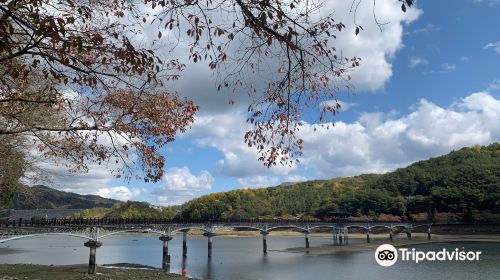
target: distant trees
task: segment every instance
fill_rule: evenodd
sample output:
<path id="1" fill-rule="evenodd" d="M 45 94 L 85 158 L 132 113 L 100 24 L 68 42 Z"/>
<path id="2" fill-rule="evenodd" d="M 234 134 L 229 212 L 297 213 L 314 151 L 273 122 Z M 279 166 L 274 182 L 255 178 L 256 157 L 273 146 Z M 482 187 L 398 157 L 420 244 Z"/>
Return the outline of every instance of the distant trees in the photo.
<path id="1" fill-rule="evenodd" d="M 113 208 L 107 209 L 103 209 L 106 211 L 101 212 L 103 217 L 108 217 L 128 219 L 138 218 L 145 219 L 160 219 L 158 218 L 167 219 L 172 219 L 178 215 L 179 211 L 179 206 L 174 206 L 165 208 L 161 207 L 155 207 L 148 203 L 132 201 L 128 201 L 122 204 L 116 204 Z M 85 218 L 85 211 L 81 213 Z M 87 217 L 96 217 L 91 215 Z"/>
<path id="2" fill-rule="evenodd" d="M 193 220 L 276 218 L 288 219 L 301 218 L 331 218 L 334 213 L 350 213 L 353 220 L 362 221 L 377 220 L 386 221 L 415 220 L 419 221 L 430 220 L 445 223 L 468 222 L 500 222 L 500 142 L 484 147 L 464 148 L 444 156 L 422 161 L 383 175 L 370 174 L 353 177 L 303 182 L 291 185 L 268 188 L 239 190 L 210 194 L 190 201 L 180 206 L 154 207 L 147 203 L 130 201 L 108 209 L 98 208 L 81 213 L 81 217 L 161 218 L 173 218 Z M 419 185 L 410 193 L 402 194 L 407 191 L 407 185 Z"/>
<path id="3" fill-rule="evenodd" d="M 277 217 L 284 215 L 300 216 L 305 215 L 327 216 L 329 212 L 345 211 L 357 216 L 370 216 L 374 218 L 383 213 L 386 220 L 401 217 L 435 218 L 438 213 L 453 213 L 460 216 L 468 222 L 480 218 L 476 212 L 485 211 L 484 218 L 500 212 L 500 142 L 484 147 L 464 148 L 447 155 L 415 163 L 407 167 L 382 175 L 366 175 L 322 181 L 310 181 L 287 186 L 249 190 L 236 190 L 223 193 L 211 194 L 191 201 L 182 206 L 181 216 L 188 219 Z"/>

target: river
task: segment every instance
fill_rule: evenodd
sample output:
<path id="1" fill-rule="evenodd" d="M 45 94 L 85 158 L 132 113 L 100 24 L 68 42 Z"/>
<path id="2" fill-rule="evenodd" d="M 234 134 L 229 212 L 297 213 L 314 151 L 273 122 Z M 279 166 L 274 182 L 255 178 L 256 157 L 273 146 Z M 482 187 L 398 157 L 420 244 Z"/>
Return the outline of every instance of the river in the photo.
<path id="1" fill-rule="evenodd" d="M 190 276 L 201 279 L 231 280 L 236 279 L 246 280 L 285 279 L 336 279 L 340 280 L 379 279 L 407 279 L 411 280 L 440 279 L 500 279 L 500 243 L 469 242 L 419 245 L 410 247 L 425 250 L 423 251 L 462 248 L 482 252 L 480 261 L 470 262 L 451 261 L 441 262 L 422 262 L 418 264 L 406 262 L 397 262 L 394 266 L 387 268 L 379 266 L 374 259 L 374 252 L 347 253 L 325 256 L 313 256 L 305 254 L 284 252 L 286 248 L 304 246 L 304 239 L 297 237 L 286 237 L 268 236 L 268 244 L 269 252 L 265 257 L 262 253 L 262 239 L 258 237 L 214 237 L 213 242 L 213 255 L 210 261 L 207 257 L 207 238 L 200 236 L 188 236 L 188 256 L 184 264 Z M 89 249 L 83 246 L 84 239 L 57 236 L 30 238 L 0 244 L 0 263 L 29 263 L 50 265 L 79 264 L 88 262 Z M 97 250 L 97 264 L 132 263 L 161 267 L 162 243 L 157 237 L 145 235 L 122 235 L 103 239 L 103 246 Z M 169 251 L 171 258 L 171 272 L 180 273 L 183 265 L 182 256 L 182 236 L 177 236 L 170 242 Z M 330 238 L 310 237 L 311 246 L 332 243 Z M 357 242 L 352 238 L 350 242 Z"/>

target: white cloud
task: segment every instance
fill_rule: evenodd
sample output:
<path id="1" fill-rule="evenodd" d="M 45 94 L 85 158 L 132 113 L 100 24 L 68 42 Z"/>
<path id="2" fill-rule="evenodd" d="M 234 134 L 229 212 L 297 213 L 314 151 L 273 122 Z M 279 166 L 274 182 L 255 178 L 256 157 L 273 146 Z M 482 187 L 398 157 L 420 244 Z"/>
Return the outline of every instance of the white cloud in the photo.
<path id="1" fill-rule="evenodd" d="M 500 81 L 499 79 L 495 79 L 489 86 L 487 90 L 488 91 L 493 91 L 500 90 Z"/>
<path id="2" fill-rule="evenodd" d="M 327 100 L 329 101 L 324 101 L 320 103 L 320 107 L 328 106 L 335 107 L 336 107 L 337 103 L 341 106 L 340 107 L 339 111 L 345 112 L 346 111 L 350 109 L 359 105 L 358 103 L 344 102 L 346 101 L 336 100 Z"/>
<path id="3" fill-rule="evenodd" d="M 419 65 L 427 65 L 429 63 L 427 59 L 416 57 L 412 57 L 410 60 L 409 68 L 413 68 Z"/>
<path id="4" fill-rule="evenodd" d="M 162 180 L 163 186 L 156 188 L 152 191 L 153 199 L 158 203 L 165 205 L 179 204 L 187 201 L 200 194 L 201 192 L 210 190 L 214 182 L 214 177 L 207 171 L 203 171 L 197 176 L 191 173 L 188 167 L 185 166 L 180 168 L 176 167 L 171 168 L 165 172 Z"/>
<path id="5" fill-rule="evenodd" d="M 79 169 L 75 170 L 75 163 L 62 158 L 46 158 L 37 148 L 39 141 L 33 137 L 33 143 L 29 152 L 30 156 L 46 178 L 40 182 L 35 179 L 28 179 L 26 183 L 30 185 L 41 183 L 60 190 L 82 194 L 96 193 L 102 188 L 107 188 L 116 175 L 120 175 L 120 170 L 124 168 L 124 163 L 114 156 L 100 164 L 93 162 L 86 161 L 86 168 L 89 170 Z M 107 148 L 112 148 L 112 141 L 107 134 L 99 134 L 97 137 L 97 143 Z M 127 151 L 123 150 L 119 150 L 123 155 L 127 153 L 127 164 L 133 166 L 136 155 L 133 148 Z M 114 143 L 118 147 L 125 143 L 122 137 L 115 133 Z M 84 136 L 89 132 L 80 132 Z"/>
<path id="6" fill-rule="evenodd" d="M 253 176 L 242 178 L 237 179 L 237 182 L 244 188 L 254 188 L 269 187 L 276 186 L 283 183 L 294 183 L 301 182 L 307 180 L 307 178 L 303 176 L 298 175 L 282 176 L 270 176 L 256 175 L 258 176 Z"/>
<path id="7" fill-rule="evenodd" d="M 102 164 L 104 165 L 92 164 L 88 164 L 88 172 L 83 173 L 79 172 L 69 172 L 67 167 L 63 165 L 55 165 L 53 161 L 40 158 L 37 161 L 37 165 L 42 171 L 47 178 L 46 180 L 38 181 L 36 179 L 25 182 L 29 185 L 38 184 L 45 184 L 53 188 L 65 191 L 81 194 L 97 193 L 101 188 L 109 186 L 109 185 L 114 178 L 110 171 L 117 166 Z"/>
<path id="8" fill-rule="evenodd" d="M 461 56 L 460 59 L 461 61 L 466 62 L 470 61 L 470 58 L 467 56 Z"/>
<path id="9" fill-rule="evenodd" d="M 440 31 L 441 29 L 441 27 L 439 27 L 431 23 L 428 24 L 422 28 L 418 28 L 413 30 L 409 32 L 406 33 L 409 35 L 414 35 L 422 33 L 427 33 L 436 31 Z"/>
<path id="10" fill-rule="evenodd" d="M 134 188 L 129 188 L 124 186 L 120 186 L 118 187 L 100 188 L 95 194 L 100 196 L 102 197 L 115 199 L 125 201 L 130 200 L 140 195 L 141 194 L 141 190 Z"/>
<path id="11" fill-rule="evenodd" d="M 297 171 L 297 165 L 292 165 L 291 167 L 278 165 L 268 168 L 263 165 L 262 162 L 258 161 L 259 155 L 255 147 L 249 147 L 244 142 L 244 136 L 245 132 L 252 128 L 247 124 L 242 112 L 237 112 L 198 117 L 190 130 L 184 136 L 191 137 L 198 146 L 203 147 L 210 147 L 218 150 L 223 154 L 223 158 L 217 162 L 218 172 L 221 176 L 236 178 L 242 178 L 250 176 L 265 175 L 273 175 L 284 176 Z"/>
<path id="12" fill-rule="evenodd" d="M 483 49 L 490 49 L 490 48 L 494 50 L 498 54 L 500 54 L 500 41 L 498 41 L 494 43 L 489 43 L 483 47 L 485 48 Z"/>
<path id="13" fill-rule="evenodd" d="M 491 6 L 496 5 L 494 4 L 499 4 L 500 2 L 500 0 L 474 0 L 475 3 L 485 3 Z"/>
<path id="14" fill-rule="evenodd" d="M 458 68 L 456 64 L 447 63 L 447 62 L 441 64 L 441 69 L 437 70 L 433 70 L 422 72 L 422 74 L 427 75 L 438 73 L 448 73 L 454 71 Z"/>
<path id="15" fill-rule="evenodd" d="M 358 90 L 380 90 L 392 76 L 392 59 L 403 46 L 402 42 L 404 26 L 409 24 L 418 18 L 423 12 L 414 6 L 405 13 L 401 11 L 401 3 L 396 0 L 381 0 L 376 2 L 376 13 L 378 20 L 385 23 L 383 32 L 380 31 L 373 16 L 373 2 L 363 1 L 358 8 L 356 17 L 357 23 L 365 29 L 356 37 L 354 30 L 354 14 L 350 12 L 351 6 L 351 1 L 325 1 L 325 5 L 316 17 L 334 13 L 335 22 L 344 22 L 348 28 L 336 34 L 337 39 L 331 39 L 331 43 L 344 57 L 362 57 L 361 66 L 351 72 L 353 86 Z M 227 113 L 235 109 L 245 109 L 251 101 L 246 91 L 238 89 L 233 93 L 231 89 L 216 90 L 216 78 L 214 74 L 204 62 L 193 63 L 183 60 L 187 67 L 181 78 L 173 83 L 169 89 L 177 91 L 182 95 L 189 98 L 199 105 L 201 114 L 216 114 Z M 257 74 L 245 76 L 245 82 L 255 84 L 259 87 L 265 86 L 272 75 L 271 70 L 264 69 Z M 180 42 L 176 50 L 179 57 L 183 58 L 183 52 L 189 49 L 189 42 Z M 230 98 L 236 102 L 234 106 L 227 105 Z M 152 32 L 148 38 L 155 39 L 156 33 Z M 229 19 L 216 19 L 226 21 Z"/>
<path id="16" fill-rule="evenodd" d="M 478 92 L 471 95 L 448 107 L 441 107 L 424 99 L 412 107 L 411 112 L 403 116 L 394 111 L 365 113 L 360 116 L 356 122 L 348 123 L 339 121 L 330 129 L 320 126 L 305 123 L 298 135 L 305 141 L 301 163 L 305 169 L 295 166 L 291 168 L 278 165 L 269 169 L 257 161 L 257 154 L 254 148 L 247 147 L 243 142 L 243 134 L 246 129 L 242 113 L 232 115 L 228 114 L 199 118 L 189 136 L 200 146 L 214 148 L 222 152 L 223 158 L 217 163 L 220 168 L 220 175 L 235 178 L 243 187 L 258 187 L 274 185 L 288 181 L 287 177 L 300 175 L 305 170 L 316 171 L 319 178 L 327 178 L 373 172 L 385 172 L 406 165 L 415 161 L 447 153 L 453 149 L 476 144 L 486 144 L 500 140 L 500 100 L 487 92 Z"/>
<path id="17" fill-rule="evenodd" d="M 358 103 L 341 101 L 338 101 L 341 107 L 340 110 L 341 111 L 345 112 L 346 111 L 350 109 L 359 105 Z"/>
<path id="18" fill-rule="evenodd" d="M 255 147 L 248 147 L 244 142 L 244 134 L 252 127 L 245 122 L 244 112 L 237 112 L 198 117 L 195 122 L 190 131 L 183 135 L 184 139 L 194 141 L 197 146 L 206 148 L 207 147 L 216 149 L 222 153 L 222 158 L 216 162 L 216 174 L 224 177 L 235 178 L 240 185 L 245 188 L 265 187 L 277 185 L 283 182 L 297 182 L 306 179 L 298 174 L 299 168 L 295 163 L 291 166 L 283 166 L 279 164 L 269 168 L 264 166 L 262 162 L 258 161 L 259 155 Z M 342 103 L 347 108 L 356 104 Z"/>
<path id="19" fill-rule="evenodd" d="M 303 127 L 301 134 L 305 142 L 304 156 L 301 160 L 306 167 L 313 169 L 317 169 L 319 177 L 326 178 L 341 176 L 347 176 L 371 172 L 385 172 L 408 164 L 415 161 L 447 153 L 453 149 L 479 144 L 487 144 L 500 140 L 500 100 L 485 91 L 472 94 L 447 108 L 443 108 L 425 100 L 421 100 L 413 112 L 398 118 L 391 114 L 379 113 L 370 113 L 363 115 L 354 123 L 337 122 L 334 127 L 328 130 L 322 127 L 308 124 Z M 313 132 L 315 127 L 317 131 Z"/>
<path id="20" fill-rule="evenodd" d="M 453 71 L 457 69 L 457 66 L 454 64 L 447 63 L 443 63 L 442 66 L 443 71 L 447 72 L 448 71 Z"/>
<path id="21" fill-rule="evenodd" d="M 360 34 L 356 36 L 354 31 L 355 27 L 352 23 L 354 19 L 354 14 L 348 12 L 351 7 L 352 1 L 325 1 L 325 6 L 322 10 L 323 15 L 335 12 L 335 20 L 348 24 L 348 29 L 339 33 L 333 43 L 337 49 L 342 51 L 343 55 L 349 57 L 356 56 L 362 58 L 361 65 L 351 73 L 353 85 L 360 90 L 377 90 L 383 88 L 385 84 L 392 76 L 392 59 L 395 55 L 397 51 L 403 47 L 403 25 L 407 25 L 416 20 L 423 12 L 414 6 L 405 13 L 401 11 L 401 2 L 394 0 L 384 0 L 382 1 L 376 1 L 375 13 L 379 22 L 388 23 L 383 26 L 383 32 L 381 32 L 375 21 L 373 13 L 374 12 L 373 1 L 362 1 L 357 10 L 356 19 L 356 23 L 362 26 L 364 30 Z"/>
<path id="22" fill-rule="evenodd" d="M 290 175 L 292 176 L 287 176 L 283 182 L 288 183 L 294 183 L 306 181 L 307 179 L 306 177 L 299 175 Z"/>

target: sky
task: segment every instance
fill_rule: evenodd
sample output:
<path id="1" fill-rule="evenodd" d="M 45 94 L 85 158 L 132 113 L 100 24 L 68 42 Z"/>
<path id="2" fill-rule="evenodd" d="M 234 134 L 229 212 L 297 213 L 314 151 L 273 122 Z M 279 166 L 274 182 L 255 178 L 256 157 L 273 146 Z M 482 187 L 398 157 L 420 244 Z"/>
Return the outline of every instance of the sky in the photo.
<path id="1" fill-rule="evenodd" d="M 51 187 L 83 194 L 96 194 L 114 199 L 146 201 L 156 205 L 180 204 L 201 195 L 235 189 L 274 186 L 280 183 L 358 175 L 365 173 L 385 173 L 417 161 L 445 154 L 455 149 L 476 144 L 486 145 L 500 140 L 500 34 L 497 29 L 500 24 L 500 0 L 417 1 L 417 7 L 403 14 L 396 0 L 377 0 L 377 16 L 380 22 L 388 22 L 381 32 L 374 21 L 372 1 L 363 1 L 359 6 L 357 20 L 365 29 L 356 37 L 352 25 L 337 38 L 338 46 L 345 54 L 362 58 L 361 66 L 352 74 L 355 90 L 349 93 L 341 91 L 338 96 L 343 108 L 333 121 L 335 125 L 329 129 L 318 127 L 314 120 L 307 120 L 299 134 L 306 143 L 299 163 L 291 167 L 279 166 L 267 168 L 257 161 L 258 153 L 244 144 L 244 134 L 249 128 L 245 122 L 244 110 L 248 105 L 243 97 L 236 96 L 236 105 L 228 105 L 229 96 L 217 92 L 214 78 L 206 65 L 189 65 L 183 76 L 175 85 L 176 90 L 195 101 L 201 108 L 195 122 L 187 132 L 178 136 L 175 142 L 164 147 L 162 153 L 166 157 L 165 175 L 159 183 L 149 183 L 133 180 L 129 182 L 114 178 L 105 166 L 91 166 L 87 174 L 70 174 L 55 166 L 50 167 L 54 175 Z M 350 1 L 327 0 L 324 13 L 333 11 L 340 20 L 350 23 L 352 16 L 349 12 Z"/>

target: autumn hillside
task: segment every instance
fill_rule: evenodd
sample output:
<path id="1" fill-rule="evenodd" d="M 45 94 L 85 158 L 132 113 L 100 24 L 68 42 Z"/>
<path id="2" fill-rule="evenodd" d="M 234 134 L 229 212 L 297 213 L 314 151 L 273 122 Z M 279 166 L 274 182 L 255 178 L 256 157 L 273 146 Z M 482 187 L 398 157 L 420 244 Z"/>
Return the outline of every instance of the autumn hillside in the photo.
<path id="1" fill-rule="evenodd" d="M 309 181 L 287 186 L 245 190 L 237 190 L 207 195 L 193 200 L 183 205 L 180 215 L 185 218 L 203 219 L 214 218 L 243 218 L 309 215 L 323 218 L 334 211 L 347 211 L 361 219 L 395 219 L 406 218 L 438 220 L 442 222 L 461 221 L 471 222 L 476 221 L 496 220 L 500 218 L 500 144 L 496 143 L 485 147 L 477 146 L 461 149 L 442 156 L 418 162 L 390 173 L 380 175 L 372 174 L 326 180 Z"/>
<path id="2" fill-rule="evenodd" d="M 283 184 L 275 187 L 252 189 L 243 189 L 206 195 L 192 200 L 180 206 L 164 207 L 154 207 L 148 203 L 130 201 L 125 203 L 93 196 L 85 196 L 57 191 L 46 187 L 34 187 L 36 197 L 28 199 L 20 196 L 14 200 L 14 208 L 91 208 L 77 215 L 84 217 L 115 217 L 130 218 L 134 217 L 200 219 L 245 219 L 249 218 L 302 217 L 325 219 L 335 212 L 344 211 L 351 213 L 354 220 L 381 220 L 392 221 L 404 219 L 431 220 L 438 222 L 500 222 L 500 143 L 495 143 L 488 146 L 475 146 L 454 151 L 446 155 L 418 162 L 385 174 L 368 174 L 352 177 L 309 181 L 293 184 Z"/>

